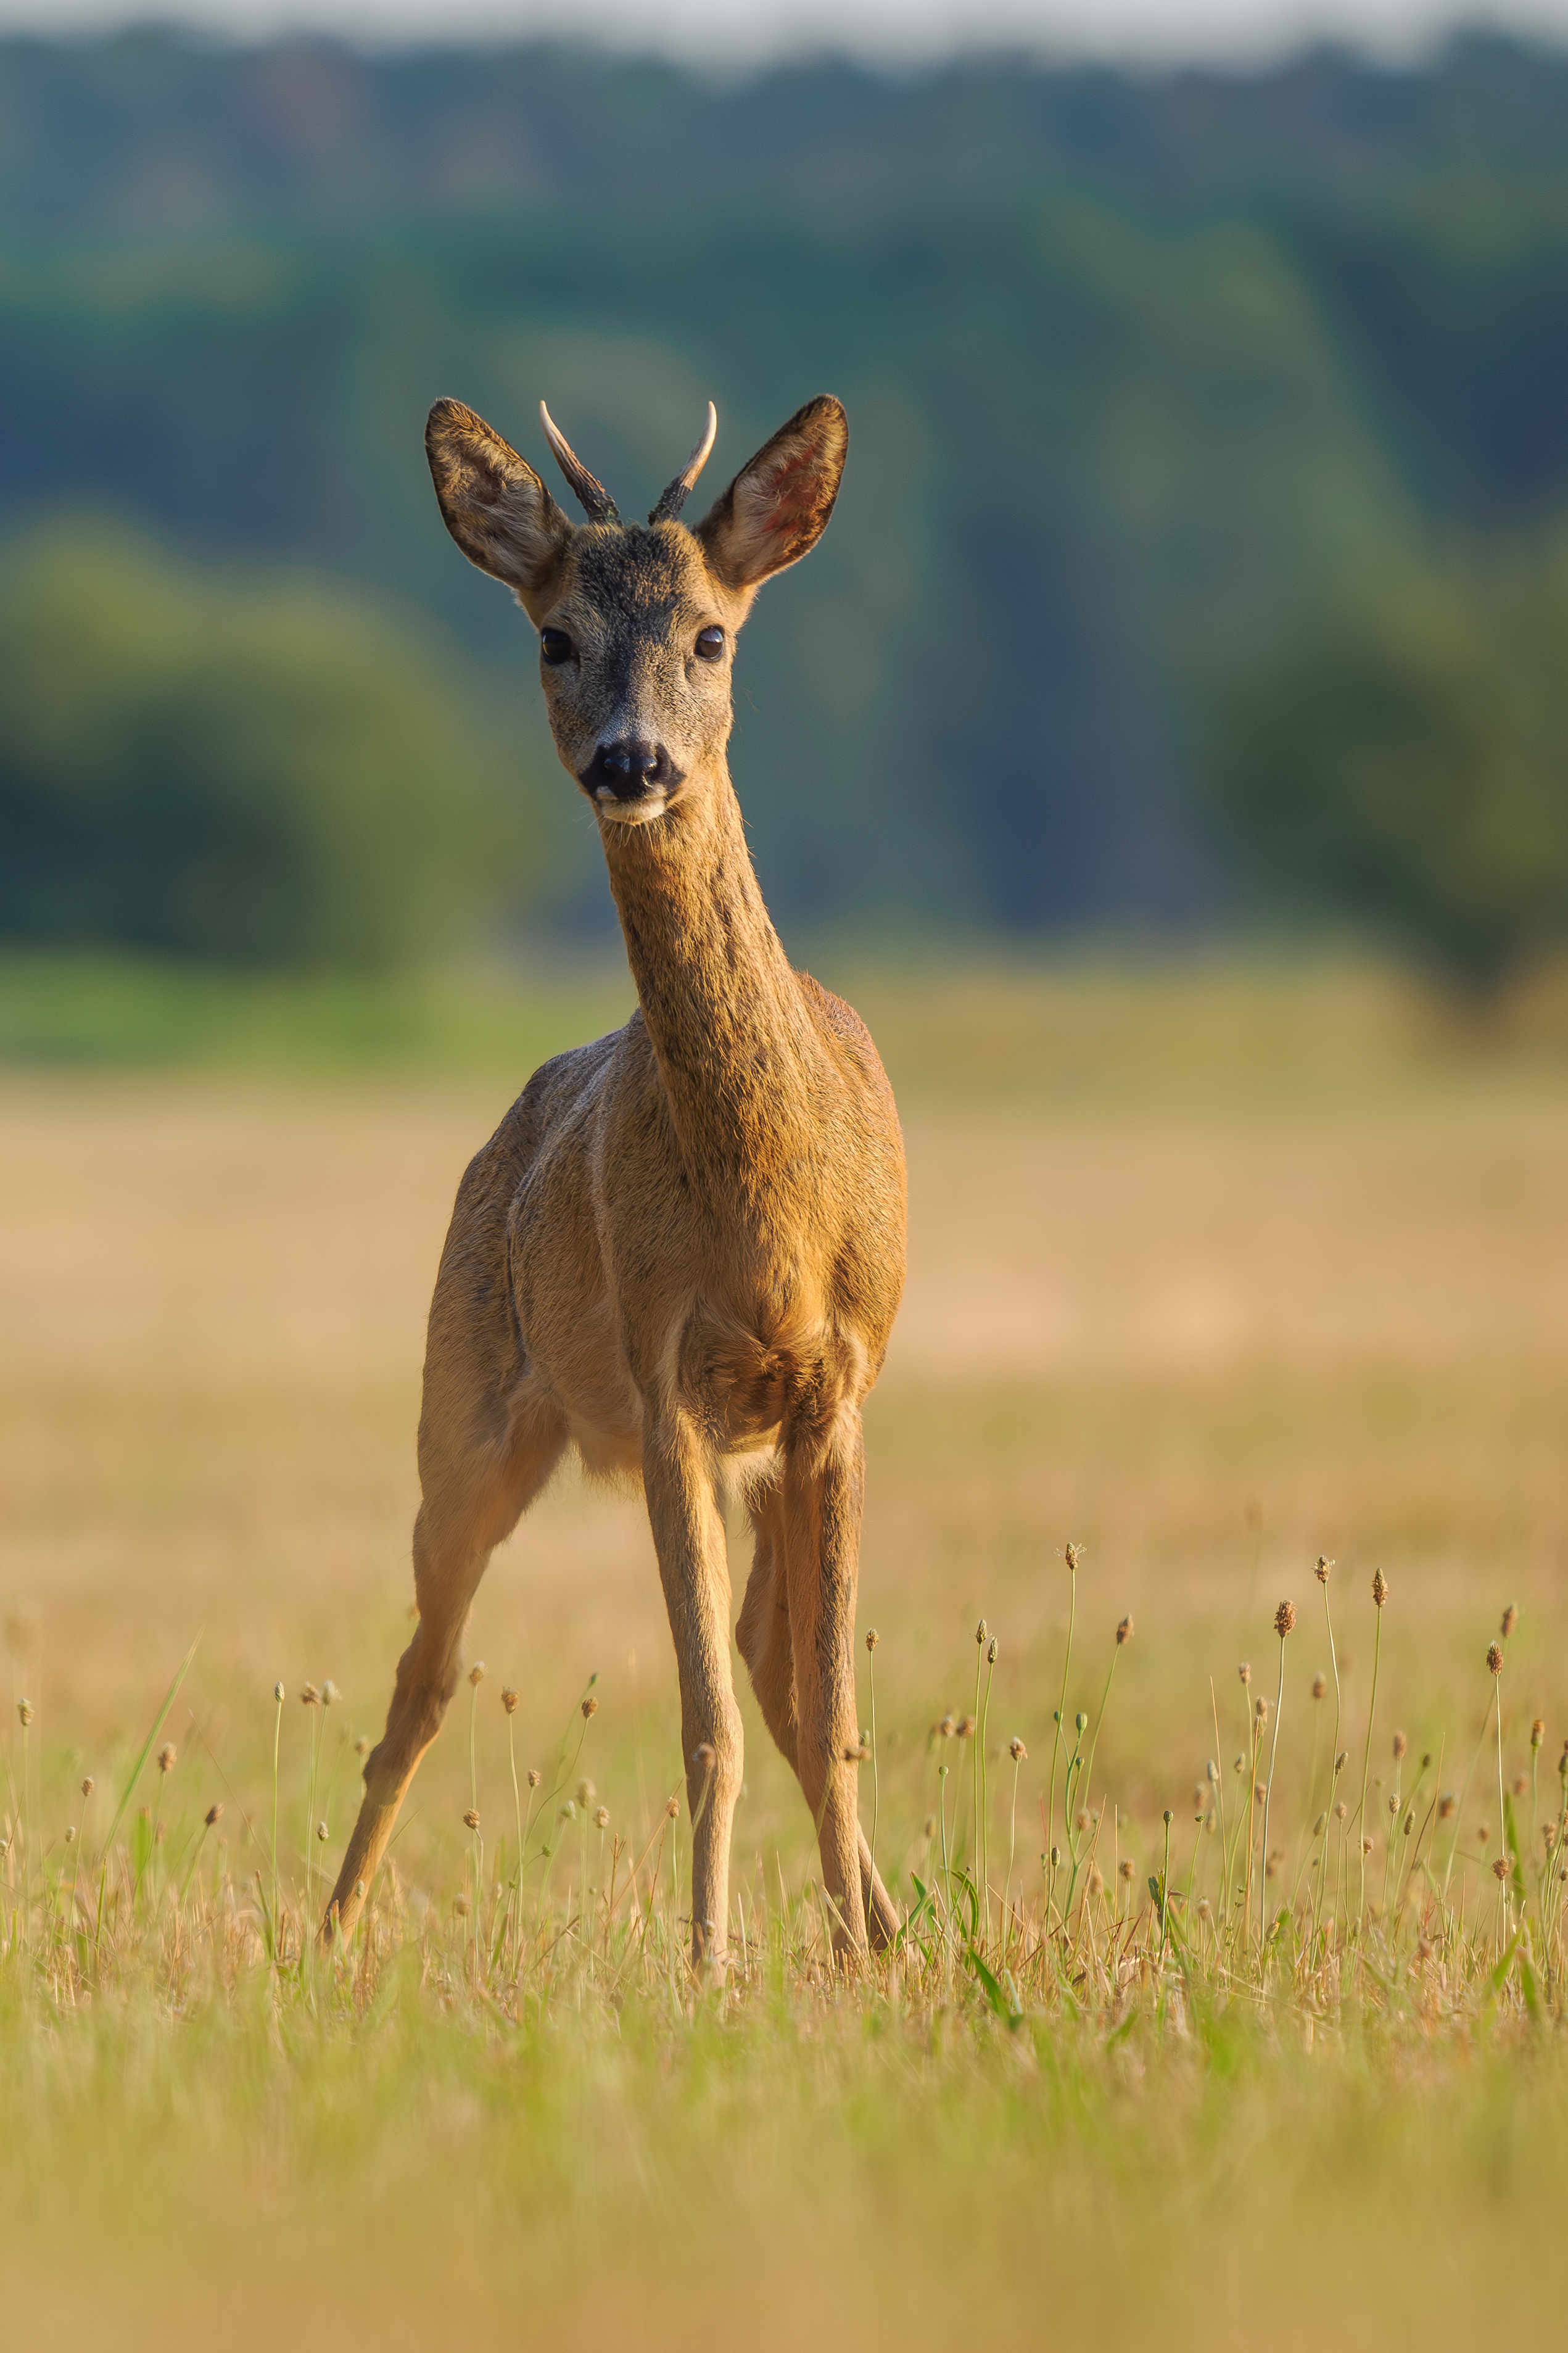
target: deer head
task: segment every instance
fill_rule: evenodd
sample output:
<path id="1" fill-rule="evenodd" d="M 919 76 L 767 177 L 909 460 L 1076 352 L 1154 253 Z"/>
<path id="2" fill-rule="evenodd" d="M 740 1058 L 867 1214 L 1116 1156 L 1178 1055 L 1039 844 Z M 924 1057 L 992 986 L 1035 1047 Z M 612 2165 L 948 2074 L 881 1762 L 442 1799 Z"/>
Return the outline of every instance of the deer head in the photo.
<path id="1" fill-rule="evenodd" d="M 510 587 L 539 633 L 542 675 L 552 731 L 561 761 L 607 825 L 652 823 L 720 777 L 732 715 L 731 665 L 734 642 L 761 582 L 805 555 L 825 530 L 837 496 L 847 446 L 847 421 L 837 399 L 823 395 L 801 407 L 751 460 L 694 530 L 679 521 L 680 508 L 713 444 L 716 412 L 687 466 L 664 492 L 646 524 L 623 523 L 607 491 L 573 453 L 540 404 L 547 438 L 590 521 L 575 527 L 527 462 L 479 416 L 454 399 L 438 400 L 427 419 L 426 446 L 442 515 L 468 560 Z"/>

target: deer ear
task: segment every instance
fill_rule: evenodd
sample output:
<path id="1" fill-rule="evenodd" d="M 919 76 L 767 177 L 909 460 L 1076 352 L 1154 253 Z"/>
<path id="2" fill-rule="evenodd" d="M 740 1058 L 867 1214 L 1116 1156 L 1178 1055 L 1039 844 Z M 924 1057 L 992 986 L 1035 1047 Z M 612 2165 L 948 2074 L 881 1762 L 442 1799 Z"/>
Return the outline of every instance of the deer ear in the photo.
<path id="1" fill-rule="evenodd" d="M 426 428 L 426 448 L 438 502 L 450 534 L 472 564 L 511 587 L 531 619 L 549 606 L 552 585 L 563 553 L 573 534 L 573 525 L 531 468 L 480 417 L 455 399 L 443 398 L 431 408 Z"/>
<path id="2" fill-rule="evenodd" d="M 837 498 L 847 448 L 848 430 L 845 409 L 835 396 L 823 395 L 803 406 L 745 467 L 695 530 L 710 566 L 727 587 L 747 590 L 806 555 L 825 530 Z"/>

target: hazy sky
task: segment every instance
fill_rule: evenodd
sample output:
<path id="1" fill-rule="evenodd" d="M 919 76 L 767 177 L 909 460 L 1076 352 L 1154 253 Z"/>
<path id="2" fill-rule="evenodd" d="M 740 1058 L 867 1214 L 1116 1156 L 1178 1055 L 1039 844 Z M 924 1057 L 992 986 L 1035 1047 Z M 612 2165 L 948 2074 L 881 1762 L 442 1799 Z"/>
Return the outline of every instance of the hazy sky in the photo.
<path id="1" fill-rule="evenodd" d="M 1568 37 L 1568 0 L 0 0 L 0 26 L 63 32 L 156 17 L 251 36 L 302 27 L 381 40 L 539 35 L 595 37 L 692 58 L 737 59 L 829 47 L 897 59 L 1005 42 L 1038 50 L 1157 58 L 1246 58 L 1275 54 L 1314 34 L 1332 33 L 1371 48 L 1408 54 L 1458 22 L 1492 22 Z"/>

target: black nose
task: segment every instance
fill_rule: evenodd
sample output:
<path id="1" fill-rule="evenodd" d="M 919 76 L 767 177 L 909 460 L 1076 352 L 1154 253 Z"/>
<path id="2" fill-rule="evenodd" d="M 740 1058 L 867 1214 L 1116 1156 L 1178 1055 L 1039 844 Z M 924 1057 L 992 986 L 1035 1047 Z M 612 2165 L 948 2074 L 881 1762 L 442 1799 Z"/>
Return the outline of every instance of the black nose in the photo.
<path id="1" fill-rule="evenodd" d="M 665 746 L 637 738 L 600 745 L 581 781 L 589 794 L 599 797 L 606 786 L 616 800 L 634 800 L 656 789 L 668 789 L 673 780 L 673 767 Z"/>

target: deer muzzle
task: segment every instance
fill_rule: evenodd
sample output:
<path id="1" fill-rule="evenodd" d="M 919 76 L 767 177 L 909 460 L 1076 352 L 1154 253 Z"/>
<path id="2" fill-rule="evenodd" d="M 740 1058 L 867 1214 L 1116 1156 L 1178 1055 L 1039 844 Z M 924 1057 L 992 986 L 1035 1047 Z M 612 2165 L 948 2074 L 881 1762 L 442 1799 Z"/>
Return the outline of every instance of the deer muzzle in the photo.
<path id="1" fill-rule="evenodd" d="M 682 779 L 663 744 L 639 738 L 601 744 L 579 781 L 590 798 L 606 814 L 655 815 Z"/>

